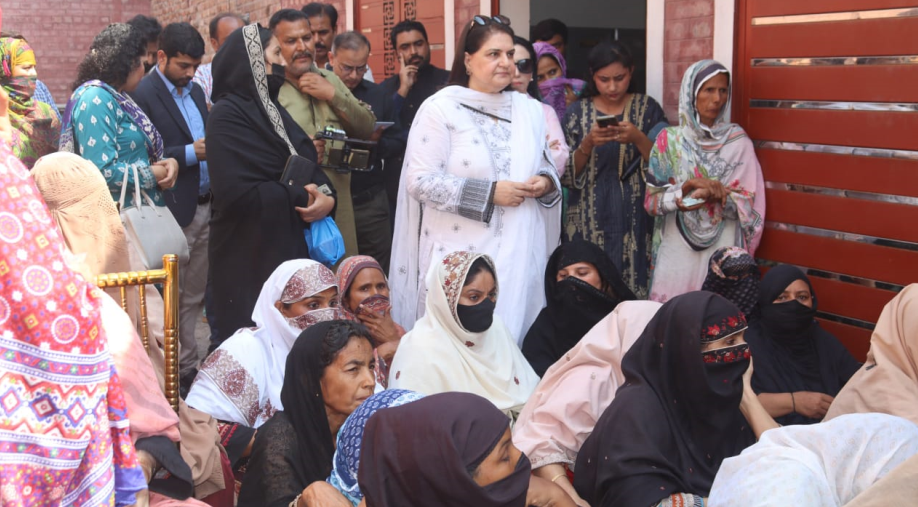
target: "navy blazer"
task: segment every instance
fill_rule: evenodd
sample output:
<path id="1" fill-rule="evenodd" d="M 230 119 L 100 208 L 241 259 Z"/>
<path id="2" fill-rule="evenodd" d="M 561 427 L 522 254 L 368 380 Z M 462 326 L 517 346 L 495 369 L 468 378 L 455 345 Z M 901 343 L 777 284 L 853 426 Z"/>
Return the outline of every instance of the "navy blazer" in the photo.
<path id="1" fill-rule="evenodd" d="M 174 187 L 163 192 L 166 203 L 179 225 L 184 228 L 190 224 L 194 217 L 198 203 L 200 176 L 200 164 L 186 165 L 185 156 L 185 146 L 195 141 L 186 122 L 162 78 L 157 72 L 151 70 L 143 79 L 131 96 L 147 115 L 162 137 L 164 145 L 164 157 L 177 159 L 179 167 L 179 173 Z M 206 125 L 208 113 L 203 91 L 195 82 L 191 90 L 191 96 L 201 115 L 203 121 Z"/>

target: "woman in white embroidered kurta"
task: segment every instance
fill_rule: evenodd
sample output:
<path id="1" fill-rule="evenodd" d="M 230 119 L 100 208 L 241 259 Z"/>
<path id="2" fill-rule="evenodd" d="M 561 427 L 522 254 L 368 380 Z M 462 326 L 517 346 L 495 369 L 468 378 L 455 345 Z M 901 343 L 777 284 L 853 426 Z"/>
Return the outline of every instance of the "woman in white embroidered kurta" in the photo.
<path id="1" fill-rule="evenodd" d="M 512 80 L 514 62 L 512 32 L 507 25 L 477 16 L 464 31 L 458 47 L 466 49 L 455 60 L 449 86 L 431 96 L 420 108 L 411 129 L 401 180 L 390 277 L 395 320 L 408 328 L 424 314 L 426 294 L 423 277 L 432 261 L 459 249 L 493 256 L 505 295 L 496 310 L 518 343 L 545 303 L 539 267 L 544 267 L 560 236 L 560 183 L 546 138 L 546 126 L 541 103 L 524 94 L 505 90 Z"/>

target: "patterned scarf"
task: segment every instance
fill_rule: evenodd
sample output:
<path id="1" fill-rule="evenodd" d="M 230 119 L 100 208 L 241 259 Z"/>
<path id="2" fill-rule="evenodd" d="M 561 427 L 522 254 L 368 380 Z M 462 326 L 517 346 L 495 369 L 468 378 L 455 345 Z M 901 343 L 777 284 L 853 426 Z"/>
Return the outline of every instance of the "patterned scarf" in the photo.
<path id="1" fill-rule="evenodd" d="M 14 157 L 6 146 L 0 143 L 0 394 L 0 504 L 11 507 L 38 505 L 132 505 L 136 494 L 147 487 L 131 439 L 124 396 L 100 315 L 100 291 L 66 266 L 64 245 L 27 169 Z"/>
<path id="2" fill-rule="evenodd" d="M 103 88 L 114 97 L 123 111 L 128 114 L 133 121 L 142 131 L 145 135 L 145 144 L 151 162 L 160 161 L 163 157 L 164 147 L 162 137 L 149 118 L 142 110 L 128 95 L 120 93 L 112 87 L 99 80 L 90 80 L 78 87 L 74 92 L 68 102 L 64 115 L 63 126 L 60 143 L 60 150 L 79 154 L 76 150 L 72 120 L 73 109 L 79 97 L 90 87 L 94 86 Z"/>
<path id="3" fill-rule="evenodd" d="M 556 78 L 544 81 L 538 85 L 543 98 L 543 102 L 547 104 L 553 108 L 558 116 L 559 120 L 564 121 L 565 113 L 567 107 L 566 98 L 566 87 L 570 86 L 578 97 L 587 84 L 583 80 L 567 78 L 566 75 L 567 68 L 565 59 L 559 51 L 553 46 L 545 42 L 536 42 L 533 46 L 536 52 L 536 63 L 544 56 L 548 56 L 556 60 L 561 70 L 561 76 Z"/>
<path id="4" fill-rule="evenodd" d="M 390 389 L 375 394 L 365 401 L 346 419 L 337 436 L 337 444 L 333 462 L 333 469 L 331 475 L 326 481 L 337 489 L 356 507 L 363 499 L 363 494 L 360 490 L 358 483 L 358 470 L 360 462 L 360 453 L 365 426 L 372 415 L 382 409 L 396 407 L 421 399 L 424 395 L 413 391 L 398 389 Z"/>
<path id="5" fill-rule="evenodd" d="M 722 296 L 737 306 L 743 313 L 749 321 L 757 320 L 758 314 L 759 281 L 761 276 L 758 266 L 752 256 L 744 249 L 737 247 L 724 247 L 719 249 L 712 255 L 707 276 L 702 286 L 702 290 L 713 292 Z"/>
<path id="6" fill-rule="evenodd" d="M 35 107 L 32 96 L 36 85 L 36 77 L 13 77 L 13 68 L 20 65 L 36 64 L 34 52 L 24 39 L 11 37 L 2 37 L 0 41 L 0 66 L 2 66 L 2 76 L 0 76 L 0 83 L 9 96 L 9 112 L 12 125 L 14 129 L 18 128 L 18 124 L 24 121 L 24 118 L 33 112 Z"/>

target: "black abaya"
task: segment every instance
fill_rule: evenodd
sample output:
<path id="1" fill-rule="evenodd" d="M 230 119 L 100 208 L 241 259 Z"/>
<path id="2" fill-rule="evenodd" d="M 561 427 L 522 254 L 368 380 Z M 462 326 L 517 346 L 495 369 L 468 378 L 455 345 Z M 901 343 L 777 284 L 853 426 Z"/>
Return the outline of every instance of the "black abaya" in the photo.
<path id="1" fill-rule="evenodd" d="M 221 342 L 240 328 L 253 325 L 251 317 L 260 288 L 278 265 L 288 260 L 309 257 L 304 235 L 307 227 L 294 208 L 307 206 L 308 196 L 304 189 L 287 186 L 279 181 L 291 149 L 278 131 L 284 131 L 298 154 L 315 162 L 317 155 L 311 140 L 276 101 L 283 76 L 265 75 L 265 60 L 248 55 L 263 55 L 263 45 L 271 38 L 271 32 L 254 24 L 232 33 L 213 61 L 214 103 L 206 126 L 207 154 L 213 197 L 209 244 L 209 264 L 212 293 L 212 314 L 207 315 L 215 332 L 215 341 Z M 313 182 L 318 186 L 331 184 L 322 171 L 315 171 Z M 256 83 L 256 75 L 262 78 Z"/>
<path id="2" fill-rule="evenodd" d="M 692 292 L 673 298 L 663 305 L 621 361 L 626 380 L 578 453 L 574 485 L 579 495 L 594 507 L 650 507 L 677 492 L 707 497 L 717 471 L 724 459 L 738 454 L 756 440 L 739 408 L 743 390 L 742 375 L 750 364 L 744 360 L 710 364 L 703 360 L 701 349 L 702 335 L 727 336 L 745 325 L 741 312 L 723 297 L 707 292 Z"/>

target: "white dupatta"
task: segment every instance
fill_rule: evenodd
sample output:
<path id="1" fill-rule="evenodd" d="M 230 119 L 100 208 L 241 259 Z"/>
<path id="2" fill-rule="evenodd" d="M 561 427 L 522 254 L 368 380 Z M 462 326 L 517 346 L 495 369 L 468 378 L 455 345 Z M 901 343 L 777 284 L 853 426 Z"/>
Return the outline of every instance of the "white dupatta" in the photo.
<path id="1" fill-rule="evenodd" d="M 440 262 L 432 263 L 426 278 L 428 292 L 426 313 L 402 339 L 390 370 L 388 388 L 411 390 L 429 395 L 444 392 L 464 392 L 477 394 L 487 399 L 514 420 L 538 384 L 539 379 L 526 360 L 499 316 L 495 314 L 492 326 L 482 333 L 469 332 L 459 323 L 456 312 L 460 292 L 472 263 L 481 257 L 493 268 L 493 262 L 488 256 L 466 252 L 453 252 Z M 512 299 L 516 295 L 508 294 L 505 299 Z"/>

